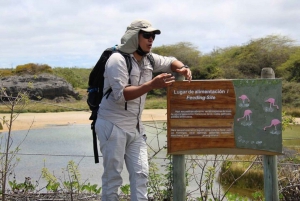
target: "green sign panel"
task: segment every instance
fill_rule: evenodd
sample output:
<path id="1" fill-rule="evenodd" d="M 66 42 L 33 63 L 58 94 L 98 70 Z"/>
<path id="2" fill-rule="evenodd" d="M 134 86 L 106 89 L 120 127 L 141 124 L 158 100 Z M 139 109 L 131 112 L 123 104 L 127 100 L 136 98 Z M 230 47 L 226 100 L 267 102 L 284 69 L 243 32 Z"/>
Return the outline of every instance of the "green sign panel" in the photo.
<path id="1" fill-rule="evenodd" d="M 280 79 L 258 79 L 256 80 L 233 80 L 232 79 L 236 96 L 236 110 L 234 126 L 234 130 L 236 147 L 239 148 L 254 149 L 271 151 L 282 153 L 282 118 L 281 120 L 282 112 L 282 84 Z"/>

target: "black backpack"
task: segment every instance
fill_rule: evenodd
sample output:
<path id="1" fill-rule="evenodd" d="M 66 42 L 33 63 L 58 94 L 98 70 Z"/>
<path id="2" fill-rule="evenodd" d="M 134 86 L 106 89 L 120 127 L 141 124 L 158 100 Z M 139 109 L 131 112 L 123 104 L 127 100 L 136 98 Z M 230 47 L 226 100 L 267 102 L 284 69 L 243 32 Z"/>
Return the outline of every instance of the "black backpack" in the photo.
<path id="1" fill-rule="evenodd" d="M 99 158 L 97 144 L 97 139 L 95 129 L 95 123 L 97 118 L 97 114 L 101 101 L 104 96 L 108 97 L 112 91 L 112 89 L 111 88 L 103 94 L 104 80 L 103 73 L 104 75 L 105 67 L 106 63 L 108 59 L 112 54 L 113 53 L 117 51 L 115 47 L 108 48 L 103 52 L 98 61 L 92 70 L 89 76 L 88 86 L 89 85 L 87 92 L 88 92 L 87 103 L 92 113 L 89 119 L 92 120 L 91 127 L 91 129 L 93 133 L 93 144 L 95 163 L 99 163 Z M 132 67 L 130 55 L 129 54 L 118 51 L 120 53 L 125 57 L 126 63 L 129 75 L 130 75 Z M 154 59 L 152 55 L 148 53 L 147 57 L 151 64 L 153 68 L 154 66 Z M 127 103 L 125 103 L 125 109 L 127 109 Z M 129 79 L 129 85 L 130 83 L 130 77 Z"/>

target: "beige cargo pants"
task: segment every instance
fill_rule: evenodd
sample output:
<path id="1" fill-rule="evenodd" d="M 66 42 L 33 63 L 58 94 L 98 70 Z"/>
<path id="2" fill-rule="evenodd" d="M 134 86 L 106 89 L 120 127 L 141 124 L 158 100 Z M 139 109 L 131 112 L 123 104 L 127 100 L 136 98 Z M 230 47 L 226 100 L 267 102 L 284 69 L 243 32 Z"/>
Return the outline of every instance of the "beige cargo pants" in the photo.
<path id="1" fill-rule="evenodd" d="M 110 122 L 102 119 L 97 119 L 96 125 L 95 129 L 100 143 L 100 148 L 103 158 L 103 163 L 104 171 L 102 177 L 102 201 L 115 201 L 119 200 L 118 191 L 119 188 L 122 184 L 122 180 L 121 173 L 123 169 L 124 160 L 125 161 L 129 176 L 131 196 L 131 201 L 139 201 L 148 200 L 147 195 L 148 169 L 148 164 L 147 147 L 144 136 L 136 130 L 136 133 L 129 133 L 125 132 Z"/>

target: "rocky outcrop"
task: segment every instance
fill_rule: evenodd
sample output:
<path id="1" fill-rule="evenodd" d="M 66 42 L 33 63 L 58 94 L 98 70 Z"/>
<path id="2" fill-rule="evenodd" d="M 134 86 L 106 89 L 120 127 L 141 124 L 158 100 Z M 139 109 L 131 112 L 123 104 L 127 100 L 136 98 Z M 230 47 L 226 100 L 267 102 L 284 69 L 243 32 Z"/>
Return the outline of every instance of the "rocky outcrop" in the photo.
<path id="1" fill-rule="evenodd" d="M 5 88 L 7 95 L 16 97 L 19 92 L 27 92 L 30 99 L 39 100 L 44 98 L 49 99 L 54 99 L 60 97 L 72 97 L 79 100 L 79 93 L 74 90 L 71 84 L 62 78 L 49 74 L 41 74 L 39 75 L 29 75 L 15 76 L 5 77 L 1 78 L 0 84 L 2 88 Z"/>

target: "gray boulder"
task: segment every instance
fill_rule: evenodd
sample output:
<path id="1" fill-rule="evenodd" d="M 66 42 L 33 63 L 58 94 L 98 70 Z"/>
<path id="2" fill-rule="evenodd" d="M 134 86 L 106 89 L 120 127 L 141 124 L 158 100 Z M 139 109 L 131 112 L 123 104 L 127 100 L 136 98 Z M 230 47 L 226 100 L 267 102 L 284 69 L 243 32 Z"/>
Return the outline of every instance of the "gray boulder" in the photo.
<path id="1" fill-rule="evenodd" d="M 44 98 L 49 99 L 55 99 L 59 97 L 72 97 L 78 100 L 80 98 L 79 93 L 74 90 L 71 84 L 64 79 L 50 74 L 42 74 L 38 75 L 29 75 L 15 76 L 5 77 L 1 78 L 1 87 L 5 87 L 7 95 L 12 96 L 16 96 L 20 92 L 28 92 L 29 98 L 35 100 L 39 100 Z"/>

